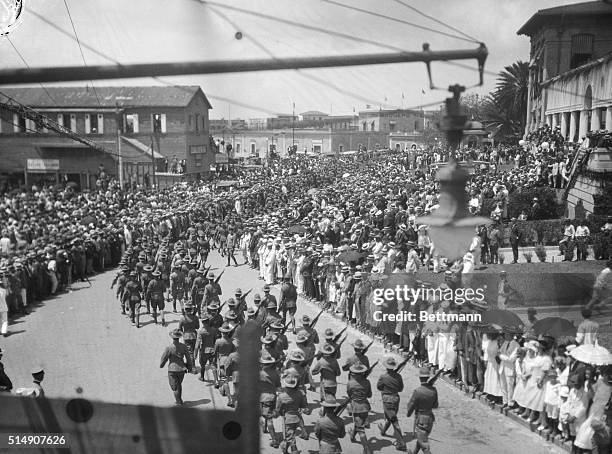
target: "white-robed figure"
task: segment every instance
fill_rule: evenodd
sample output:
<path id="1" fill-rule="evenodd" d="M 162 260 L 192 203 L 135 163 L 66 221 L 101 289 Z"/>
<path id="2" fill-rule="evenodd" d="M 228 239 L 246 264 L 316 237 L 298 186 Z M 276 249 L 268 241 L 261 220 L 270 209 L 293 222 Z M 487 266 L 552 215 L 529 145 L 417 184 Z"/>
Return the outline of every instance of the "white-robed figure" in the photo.
<path id="1" fill-rule="evenodd" d="M 501 360 L 500 367 L 500 379 L 502 391 L 502 402 L 504 406 L 512 407 L 514 404 L 514 394 L 516 371 L 515 365 L 517 356 L 518 343 L 515 339 L 515 334 L 511 332 L 506 332 L 504 335 L 504 339 L 499 349 L 498 354 Z"/>
<path id="2" fill-rule="evenodd" d="M 295 263 L 295 277 L 294 284 L 297 288 L 298 294 L 303 295 L 304 291 L 304 279 L 300 271 L 302 266 L 305 259 L 304 253 L 301 249 L 299 255 Z"/>
<path id="3" fill-rule="evenodd" d="M 267 253 L 267 248 L 265 240 L 261 239 L 260 242 L 258 249 L 259 265 L 259 277 L 262 279 L 266 278 L 265 277 L 265 261 Z"/>
<path id="4" fill-rule="evenodd" d="M 593 449 L 591 440 L 594 433 L 591 423 L 595 419 L 605 422 L 606 414 L 606 406 L 610 399 L 612 394 L 612 384 L 610 376 L 602 374 L 593 387 L 594 395 L 588 411 L 588 417 L 577 429 L 574 445 L 582 449 L 589 450 Z"/>
<path id="5" fill-rule="evenodd" d="M 269 242 L 267 245 L 267 252 L 264 258 L 265 268 L 265 273 L 264 277 L 266 284 L 270 285 L 274 284 L 275 279 L 276 267 L 276 250 L 273 242 Z"/>
<path id="6" fill-rule="evenodd" d="M 483 392 L 489 395 L 497 397 L 502 397 L 503 395 L 500 379 L 500 363 L 498 363 L 498 352 L 499 348 L 497 339 L 498 335 L 497 333 L 483 333 L 482 347 L 483 355 L 486 366 L 484 377 L 484 385 Z"/>
<path id="7" fill-rule="evenodd" d="M 524 407 L 534 412 L 541 412 L 544 408 L 544 390 L 543 383 L 545 374 L 552 366 L 552 357 L 546 352 L 551 345 L 549 341 L 545 339 L 540 339 L 537 343 L 537 353 L 531 362 L 531 370 L 525 387 L 524 396 L 525 394 Z"/>
<path id="8" fill-rule="evenodd" d="M 453 371 L 457 364 L 457 353 L 456 348 L 457 338 L 457 334 L 459 330 L 459 325 L 455 322 L 451 322 L 450 329 L 448 333 L 446 352 L 443 368 L 448 371 Z M 455 314 L 458 311 L 454 310 Z"/>
<path id="9" fill-rule="evenodd" d="M 239 246 L 244 258 L 246 263 L 251 263 L 252 258 L 251 258 L 250 254 L 249 245 L 251 238 L 251 232 L 247 230 L 245 234 L 243 234 L 240 240 Z"/>

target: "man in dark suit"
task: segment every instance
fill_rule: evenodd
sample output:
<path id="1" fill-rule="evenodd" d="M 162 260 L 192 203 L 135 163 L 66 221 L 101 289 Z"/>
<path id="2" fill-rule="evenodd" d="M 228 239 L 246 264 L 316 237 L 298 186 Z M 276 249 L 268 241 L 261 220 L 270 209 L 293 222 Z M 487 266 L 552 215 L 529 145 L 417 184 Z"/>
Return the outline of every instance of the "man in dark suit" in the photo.
<path id="1" fill-rule="evenodd" d="M 522 232 L 515 217 L 511 218 L 510 234 L 510 238 L 509 238 L 512 249 L 513 255 L 513 263 L 518 263 L 518 248 L 520 243 L 522 239 Z"/>

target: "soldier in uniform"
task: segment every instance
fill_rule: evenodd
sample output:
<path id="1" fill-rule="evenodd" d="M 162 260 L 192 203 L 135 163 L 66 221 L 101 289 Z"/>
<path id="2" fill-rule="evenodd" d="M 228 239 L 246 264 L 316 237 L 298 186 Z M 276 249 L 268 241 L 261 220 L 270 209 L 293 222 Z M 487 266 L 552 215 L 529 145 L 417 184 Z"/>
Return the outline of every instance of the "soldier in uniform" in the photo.
<path id="1" fill-rule="evenodd" d="M 191 364 L 194 364 L 194 352 L 197 335 L 197 331 L 199 328 L 199 321 L 195 313 L 195 308 L 193 304 L 187 303 L 185 306 L 185 313 L 179 318 L 178 328 L 182 333 L 184 342 L 188 350 L 190 356 Z"/>
<path id="2" fill-rule="evenodd" d="M 125 287 L 125 290 L 123 296 L 123 302 L 122 306 L 125 307 L 126 301 L 129 304 L 130 318 L 133 325 L 135 324 L 139 329 L 140 326 L 139 321 L 141 301 L 141 295 L 142 289 L 139 283 L 137 271 L 132 271 Z"/>
<path id="3" fill-rule="evenodd" d="M 262 344 L 262 354 L 266 353 L 274 358 L 276 363 L 279 370 L 281 369 L 284 358 L 284 354 L 282 350 L 276 347 L 277 341 L 276 337 L 270 333 L 260 339 Z"/>
<path id="4" fill-rule="evenodd" d="M 142 273 L 140 277 L 141 288 L 143 289 L 147 289 L 150 281 L 152 280 L 152 276 L 151 274 L 153 271 L 153 266 L 151 265 L 145 265 L 142 269 Z M 150 314 L 151 310 L 150 309 L 150 301 L 146 300 L 147 314 Z"/>
<path id="5" fill-rule="evenodd" d="M 372 397 L 371 385 L 368 379 L 364 375 L 368 368 L 362 364 L 354 364 L 350 369 L 350 374 L 347 386 L 347 391 L 350 402 L 354 425 L 353 429 L 349 431 L 350 437 L 352 442 L 357 442 L 357 436 L 362 445 L 364 454 L 371 454 L 371 452 L 365 432 L 368 414 L 371 408 L 368 399 Z"/>
<path id="6" fill-rule="evenodd" d="M 213 303 L 208 306 L 207 311 L 210 314 L 211 318 L 210 322 L 210 326 L 215 328 L 218 330 L 222 326 L 224 321 L 223 316 L 219 313 L 220 309 L 219 304 Z"/>
<path id="7" fill-rule="evenodd" d="M 271 307 L 271 303 L 273 303 L 273 307 L 278 311 L 278 303 L 276 298 L 274 295 L 270 294 L 270 285 L 266 284 L 263 289 L 264 295 L 262 302 L 266 308 Z"/>
<path id="8" fill-rule="evenodd" d="M 183 310 L 183 305 L 185 297 L 185 275 L 181 268 L 182 264 L 182 260 L 174 265 L 172 272 L 170 275 L 170 294 L 172 298 L 173 306 L 173 312 L 176 313 L 177 312 L 176 305 L 178 299 L 181 309 L 181 313 Z"/>
<path id="9" fill-rule="evenodd" d="M 289 376 L 294 376 L 297 380 L 297 387 L 303 395 L 307 405 L 308 405 L 305 385 L 306 370 L 304 366 L 306 359 L 301 349 L 294 349 L 289 352 L 287 362 L 281 378 L 283 379 Z M 301 433 L 300 437 L 303 439 L 308 439 L 308 434 L 305 428 L 304 422 L 300 414 L 299 422 Z"/>
<path id="10" fill-rule="evenodd" d="M 378 425 L 380 430 L 381 436 L 386 436 L 386 432 L 392 425 L 397 440 L 395 445 L 397 450 L 402 451 L 407 450 L 397 418 L 397 413 L 399 409 L 399 402 L 400 400 L 399 393 L 403 391 L 403 380 L 400 374 L 395 370 L 398 366 L 397 361 L 392 357 L 388 357 L 383 363 L 387 371 L 381 375 L 377 383 L 377 389 L 381 392 L 385 419 L 385 423 L 383 427 L 382 423 Z"/>
<path id="11" fill-rule="evenodd" d="M 428 437 L 432 430 L 435 419 L 432 409 L 438 408 L 438 396 L 437 391 L 434 386 L 428 383 L 430 376 L 429 368 L 422 367 L 419 373 L 419 377 L 421 384 L 413 393 L 409 402 L 407 416 L 411 417 L 413 413 L 415 414 L 414 427 L 414 433 L 417 441 L 415 450 L 413 454 L 417 454 L 421 450 L 426 454 L 431 452 L 429 445 Z"/>
<path id="12" fill-rule="evenodd" d="M 263 419 L 263 432 L 271 435 L 271 446 L 275 448 L 279 446 L 273 422 L 274 416 L 274 411 L 276 407 L 276 392 L 281 386 L 280 376 L 276 366 L 276 359 L 266 352 L 262 351 L 260 359 L 261 368 L 260 373 L 260 387 L 261 391 L 260 396 L 261 415 Z"/>
<path id="13" fill-rule="evenodd" d="M 227 364 L 225 370 L 227 380 L 224 384 L 224 392 L 221 393 L 226 395 L 228 399 L 227 405 L 232 408 L 234 408 L 238 399 L 239 379 L 239 354 L 238 349 L 239 345 L 239 341 L 238 337 L 234 337 L 233 340 L 234 350 L 228 355 Z"/>
<path id="14" fill-rule="evenodd" d="M 288 313 L 290 321 L 289 327 L 291 326 L 295 335 L 296 333 L 295 315 L 297 308 L 297 287 L 289 282 L 289 277 L 285 275 L 282 279 L 283 282 L 280 291 L 280 308 L 279 312 L 282 312 L 282 319 L 285 324 Z"/>
<path id="15" fill-rule="evenodd" d="M 217 368 L 217 375 L 218 379 L 214 385 L 216 389 L 225 384 L 226 374 L 226 369 L 228 362 L 229 355 L 233 352 L 235 348 L 233 342 L 232 344 L 231 335 L 233 328 L 228 323 L 224 323 L 219 329 L 221 333 L 221 338 L 216 339 L 214 350 L 215 364 Z M 222 381 L 222 384 L 218 381 Z"/>
<path id="16" fill-rule="evenodd" d="M 182 394 L 182 384 L 184 377 L 186 371 L 191 371 L 193 366 L 189 352 L 186 346 L 179 341 L 182 334 L 178 328 L 169 333 L 173 341 L 171 345 L 165 348 L 161 358 L 160 368 L 163 368 L 168 361 L 168 376 L 170 387 L 174 393 L 176 405 L 183 405 Z"/>
<path id="17" fill-rule="evenodd" d="M 335 351 L 331 345 L 325 344 L 321 349 L 322 357 L 317 362 L 312 370 L 312 375 L 321 374 L 320 389 L 321 402 L 322 402 L 331 397 L 335 398 L 337 387 L 337 377 L 341 375 L 341 371 L 337 360 L 335 357 Z"/>
<path id="18" fill-rule="evenodd" d="M 152 278 L 145 292 L 145 299 L 147 302 L 147 306 L 152 306 L 154 323 L 157 324 L 158 308 L 161 316 L 161 322 L 162 326 L 166 326 L 164 308 L 165 310 L 165 298 L 166 284 L 161 278 L 161 272 L 157 270 L 152 273 Z"/>
<path id="19" fill-rule="evenodd" d="M 208 283 L 205 287 L 203 296 L 202 305 L 204 307 L 214 302 L 215 303 L 220 304 L 220 300 L 219 296 L 221 295 L 220 291 L 220 287 L 215 282 L 215 274 L 211 272 L 208 275 Z"/>
<path id="20" fill-rule="evenodd" d="M 127 274 L 128 276 L 129 269 L 127 266 L 123 266 L 120 272 L 115 279 L 111 286 L 111 290 L 115 284 L 117 285 L 116 298 L 120 301 L 122 314 L 126 315 L 125 314 L 125 304 L 123 299 L 123 295 L 128 279 Z"/>
<path id="21" fill-rule="evenodd" d="M 301 426 L 302 418 L 300 412 L 307 414 L 311 413 L 310 412 L 305 396 L 297 387 L 298 383 L 298 379 L 293 375 L 286 375 L 282 382 L 283 388 L 279 393 L 276 401 L 275 416 L 278 415 L 283 418 L 283 441 L 280 446 L 283 454 L 298 452 L 295 435 L 297 429 Z"/>
<path id="22" fill-rule="evenodd" d="M 307 314 L 303 315 L 301 320 L 302 324 L 302 328 L 301 329 L 306 331 L 309 333 L 309 337 L 314 344 L 319 344 L 320 340 L 319 341 L 319 336 L 315 328 L 311 327 L 312 320 Z"/>
<path id="23" fill-rule="evenodd" d="M 339 405 L 335 398 L 329 398 L 321 402 L 323 409 L 323 414 L 319 420 L 315 423 L 314 430 L 315 435 L 319 441 L 319 454 L 337 454 L 342 452 L 339 439 L 345 437 L 346 433 L 344 422 L 340 417 L 336 415 L 336 410 Z"/>
<path id="24" fill-rule="evenodd" d="M 331 328 L 327 328 L 324 333 L 325 337 L 325 344 L 327 344 L 331 345 L 334 349 L 336 353 L 335 354 L 336 359 L 340 359 L 341 355 L 340 346 L 334 341 L 335 335 L 332 329 Z"/>
<path id="25" fill-rule="evenodd" d="M 271 300 L 267 300 L 265 307 L 266 307 L 266 317 L 263 323 L 262 328 L 265 330 L 273 324 L 277 322 L 282 323 L 282 318 L 278 315 L 276 302 Z M 264 304 L 265 298 L 260 304 Z"/>
<path id="26" fill-rule="evenodd" d="M 193 281 L 191 287 L 191 291 L 190 298 L 193 305 L 200 311 L 204 298 L 205 289 L 208 284 L 207 279 L 203 276 L 206 270 L 201 266 L 197 271 L 197 276 Z"/>
<path id="27" fill-rule="evenodd" d="M 289 342 L 286 335 L 284 333 L 285 326 L 278 320 L 269 326 L 269 333 L 277 337 L 277 344 L 281 351 L 287 351 Z"/>
<path id="28" fill-rule="evenodd" d="M 370 367 L 370 363 L 368 358 L 363 352 L 366 347 L 362 340 L 358 338 L 352 345 L 354 349 L 354 355 L 348 358 L 342 368 L 343 371 L 349 371 L 350 367 L 355 364 L 360 363 L 364 365 L 368 368 Z"/>
<path id="29" fill-rule="evenodd" d="M 267 315 L 267 311 L 265 306 L 261 301 L 261 297 L 259 294 L 255 294 L 254 297 L 254 303 L 257 308 L 257 315 L 255 319 L 256 323 L 262 327 L 263 329 L 263 326 L 266 320 Z"/>
<path id="30" fill-rule="evenodd" d="M 218 332 L 217 328 L 211 326 L 211 315 L 208 313 L 202 313 L 200 318 L 201 326 L 197 331 L 197 335 L 194 353 L 195 357 L 199 358 L 200 368 L 200 372 L 199 381 L 205 381 L 206 364 L 214 362 L 213 358 L 214 354 L 214 347 Z M 216 371 L 213 367 L 213 374 L 214 380 L 216 383 Z"/>

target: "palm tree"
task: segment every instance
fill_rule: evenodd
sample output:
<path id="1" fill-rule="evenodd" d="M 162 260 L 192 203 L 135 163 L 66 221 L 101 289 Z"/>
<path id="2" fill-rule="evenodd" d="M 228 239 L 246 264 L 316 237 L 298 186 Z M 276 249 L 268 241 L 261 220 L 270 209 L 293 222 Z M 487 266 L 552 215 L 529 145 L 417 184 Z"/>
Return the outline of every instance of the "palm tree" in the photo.
<path id="1" fill-rule="evenodd" d="M 521 135 L 523 131 L 523 127 L 520 121 L 518 121 L 511 116 L 501 107 L 493 96 L 489 96 L 484 99 L 482 106 L 482 113 L 484 120 L 483 122 L 489 131 L 495 131 L 494 135 L 498 137 L 504 137 L 508 138 L 513 137 L 517 137 Z"/>
<path id="2" fill-rule="evenodd" d="M 497 79 L 496 90 L 491 94 L 495 104 L 510 120 L 519 124 L 521 129 L 523 128 L 526 120 L 528 91 L 529 69 L 529 64 L 526 62 L 518 61 L 506 67 L 499 74 Z"/>

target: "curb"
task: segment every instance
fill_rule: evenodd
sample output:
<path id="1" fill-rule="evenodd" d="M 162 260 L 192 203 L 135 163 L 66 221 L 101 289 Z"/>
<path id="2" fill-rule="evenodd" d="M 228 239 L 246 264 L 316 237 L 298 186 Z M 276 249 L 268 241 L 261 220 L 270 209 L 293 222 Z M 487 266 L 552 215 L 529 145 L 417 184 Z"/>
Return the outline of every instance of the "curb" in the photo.
<path id="1" fill-rule="evenodd" d="M 561 441 L 560 436 L 552 437 L 548 434 L 541 431 L 537 431 L 538 423 L 531 423 L 523 419 L 517 415 L 502 408 L 501 404 L 491 404 L 481 392 L 472 392 L 466 387 L 457 383 L 452 379 L 445 375 L 440 375 L 440 379 L 464 394 L 478 401 L 483 405 L 489 407 L 492 411 L 502 414 L 514 422 L 527 428 L 532 432 L 537 433 L 543 440 L 561 448 L 571 454 L 572 442 L 568 441 L 565 442 Z M 353 330 L 362 334 L 382 344 L 386 352 L 392 352 L 403 357 L 407 356 L 401 351 L 399 345 L 393 345 L 390 343 L 385 343 L 383 336 L 374 334 L 368 330 L 349 324 L 348 326 Z M 301 302 L 311 306 L 316 306 L 320 311 L 319 303 L 304 298 L 303 296 L 299 295 Z M 335 313 L 326 311 L 325 313 L 338 320 L 342 320 L 342 317 Z M 406 364 L 410 366 L 416 371 L 415 364 Z"/>

